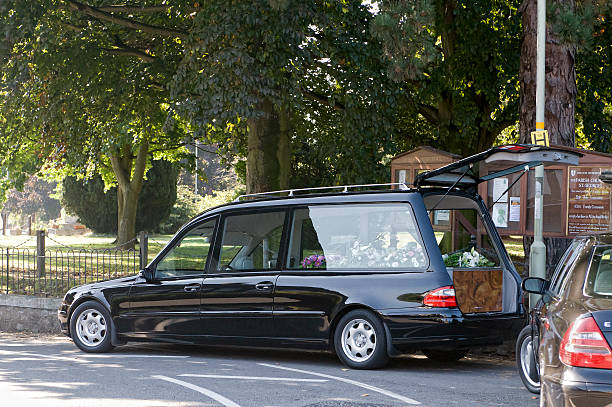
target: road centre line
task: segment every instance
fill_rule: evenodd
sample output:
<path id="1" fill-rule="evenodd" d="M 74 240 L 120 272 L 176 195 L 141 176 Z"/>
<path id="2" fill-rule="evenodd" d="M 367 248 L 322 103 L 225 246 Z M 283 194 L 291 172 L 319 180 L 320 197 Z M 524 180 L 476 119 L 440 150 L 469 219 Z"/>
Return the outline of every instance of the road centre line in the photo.
<path id="1" fill-rule="evenodd" d="M 250 376 L 242 376 L 220 375 L 196 374 L 181 374 L 178 376 L 185 377 L 210 378 L 225 379 L 255 380 L 270 381 L 282 381 L 299 382 L 303 382 L 322 383 L 330 381 L 326 379 L 314 379 L 292 378 L 266 377 Z"/>
<path id="2" fill-rule="evenodd" d="M 184 381 L 160 375 L 155 375 L 150 377 L 166 381 L 185 387 L 200 393 L 214 400 L 227 407 L 241 407 L 238 404 L 217 393 L 205 388 Z"/>
<path id="3" fill-rule="evenodd" d="M 415 400 L 390 391 L 367 384 L 346 378 L 298 369 L 264 363 L 258 363 L 258 365 L 278 369 L 322 377 L 343 382 L 367 389 L 371 391 L 376 392 L 412 405 L 420 405 L 421 403 Z"/>

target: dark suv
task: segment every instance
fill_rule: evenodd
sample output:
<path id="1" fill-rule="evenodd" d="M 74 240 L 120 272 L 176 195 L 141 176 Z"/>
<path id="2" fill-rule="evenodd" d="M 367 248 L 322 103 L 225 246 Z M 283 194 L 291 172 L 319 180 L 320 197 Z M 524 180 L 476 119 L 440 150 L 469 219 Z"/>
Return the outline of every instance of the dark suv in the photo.
<path id="1" fill-rule="evenodd" d="M 344 364 L 354 368 L 373 368 L 383 366 L 391 355 L 419 350 L 432 359 L 458 360 L 472 347 L 495 344 L 509 338 L 524 322 L 519 279 L 484 203 L 476 191 L 477 184 L 495 178 L 495 174 L 481 176 L 477 164 L 494 156 L 519 165 L 503 172 L 523 171 L 545 159 L 551 151 L 528 146 L 498 147 L 418 177 L 415 189 L 407 189 L 402 183 L 382 192 L 375 186 L 339 187 L 269 193 L 240 197 L 237 201 L 207 211 L 186 224 L 148 266 L 136 276 L 76 287 L 67 292 L 58 314 L 62 328 L 84 352 L 101 352 L 128 341 L 150 340 L 172 342 L 333 349 Z"/>

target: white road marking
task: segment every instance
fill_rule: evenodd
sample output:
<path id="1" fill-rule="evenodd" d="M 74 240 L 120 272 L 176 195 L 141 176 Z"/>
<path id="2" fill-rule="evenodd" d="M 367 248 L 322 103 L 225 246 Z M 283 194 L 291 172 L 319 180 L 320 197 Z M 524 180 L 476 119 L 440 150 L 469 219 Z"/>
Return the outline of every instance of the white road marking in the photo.
<path id="1" fill-rule="evenodd" d="M 13 356 L 19 356 L 41 358 L 52 360 L 79 362 L 85 362 L 80 359 L 91 358 L 182 358 L 187 358 L 190 356 L 176 355 L 148 355 L 126 354 L 125 355 L 119 354 L 103 354 L 105 355 L 95 354 L 78 353 L 67 355 L 50 355 L 19 351 L 0 350 L 0 355 Z"/>
<path id="2" fill-rule="evenodd" d="M 420 405 L 421 403 L 415 400 L 398 394 L 387 390 L 353 380 L 341 377 L 297 369 L 275 365 L 264 363 L 258 363 L 259 365 L 299 373 L 317 376 L 339 381 L 350 384 L 370 390 L 404 402 L 408 404 L 415 405 Z"/>
<path id="3" fill-rule="evenodd" d="M 239 376 L 219 375 L 197 374 L 181 374 L 178 376 L 185 377 L 210 378 L 225 379 L 255 380 L 270 381 L 282 381 L 301 382 L 305 382 L 322 383 L 330 381 L 326 379 L 314 379 L 292 378 L 266 377 L 248 376 Z"/>
<path id="4" fill-rule="evenodd" d="M 227 407 L 241 407 L 238 404 L 217 393 L 202 387 L 183 381 L 165 376 L 159 375 L 155 375 L 151 377 L 173 383 L 190 389 L 200 393 L 214 400 Z"/>
<path id="5" fill-rule="evenodd" d="M 185 355 L 158 355 L 136 354 L 82 354 L 84 355 L 79 354 L 78 357 L 97 358 L 182 358 L 188 358 L 191 356 Z"/>

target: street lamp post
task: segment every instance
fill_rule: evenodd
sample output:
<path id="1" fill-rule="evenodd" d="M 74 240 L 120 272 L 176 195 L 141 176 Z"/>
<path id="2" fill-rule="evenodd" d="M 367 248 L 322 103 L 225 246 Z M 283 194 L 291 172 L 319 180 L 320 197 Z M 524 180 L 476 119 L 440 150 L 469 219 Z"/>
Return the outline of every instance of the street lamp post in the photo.
<path id="1" fill-rule="evenodd" d="M 542 196 L 544 177 L 544 167 L 542 165 L 535 167 L 535 188 L 534 211 L 534 240 L 530 249 L 529 274 L 532 277 L 546 278 L 546 248 L 543 241 L 543 196 Z M 536 130 L 544 130 L 545 104 L 545 58 L 546 36 L 546 0 L 537 0 L 537 55 L 536 88 Z M 538 295 L 530 294 L 530 308 L 532 308 L 538 299 Z"/>

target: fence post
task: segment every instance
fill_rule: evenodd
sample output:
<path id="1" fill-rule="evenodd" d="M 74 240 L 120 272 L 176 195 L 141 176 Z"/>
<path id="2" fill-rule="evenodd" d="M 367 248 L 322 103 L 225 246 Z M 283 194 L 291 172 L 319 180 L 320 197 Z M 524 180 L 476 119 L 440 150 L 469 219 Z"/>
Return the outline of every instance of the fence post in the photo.
<path id="1" fill-rule="evenodd" d="M 140 266 L 141 270 L 145 268 L 147 266 L 148 260 L 148 235 L 146 232 L 142 231 L 140 232 L 139 243 Z"/>
<path id="2" fill-rule="evenodd" d="M 37 276 L 40 277 L 45 275 L 45 230 L 40 230 L 36 232 L 37 242 L 36 257 L 37 272 Z"/>
<path id="3" fill-rule="evenodd" d="M 7 283 L 6 294 L 9 294 L 9 281 L 10 273 L 9 269 L 10 267 L 9 248 L 6 248 L 6 267 L 7 265 L 6 278 L 7 278 L 6 283 Z"/>

